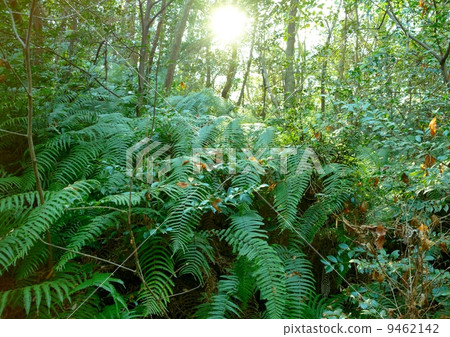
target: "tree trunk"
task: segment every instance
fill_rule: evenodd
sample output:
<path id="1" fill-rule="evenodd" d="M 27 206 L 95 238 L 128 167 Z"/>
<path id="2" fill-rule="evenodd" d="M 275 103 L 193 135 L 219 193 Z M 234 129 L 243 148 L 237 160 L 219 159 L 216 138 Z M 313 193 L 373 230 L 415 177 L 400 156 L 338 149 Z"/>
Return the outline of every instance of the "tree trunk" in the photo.
<path id="1" fill-rule="evenodd" d="M 126 0 L 124 18 L 124 22 L 122 27 L 125 27 L 125 31 L 124 31 L 126 38 L 131 41 L 135 41 L 135 33 L 136 29 L 135 28 L 136 10 L 135 8 L 136 6 L 133 0 Z M 139 58 L 138 52 L 132 52 L 131 54 L 130 63 L 135 67 L 137 66 Z M 133 43 L 133 51 L 135 49 Z"/>
<path id="2" fill-rule="evenodd" d="M 251 68 L 251 66 L 253 59 L 253 51 L 255 42 L 256 30 L 256 26 L 257 28 L 256 24 L 252 35 L 251 46 L 250 50 L 249 57 L 247 64 L 246 72 L 245 72 L 241 89 L 239 98 L 237 104 L 239 106 L 243 104 L 245 88 L 247 83 Z"/>
<path id="3" fill-rule="evenodd" d="M 237 43 L 234 43 L 232 47 L 232 54 L 230 64 L 228 69 L 226 82 L 221 94 L 224 99 L 228 99 L 229 95 L 233 82 L 237 70 L 238 60 L 238 54 Z"/>
<path id="4" fill-rule="evenodd" d="M 295 55 L 295 42 L 297 27 L 297 20 L 298 0 L 292 0 L 291 5 L 289 17 L 289 21 L 287 29 L 287 43 L 285 52 L 287 63 L 285 74 L 284 94 L 285 98 L 285 102 L 288 106 L 292 106 L 294 101 L 292 95 L 295 89 L 294 63 Z"/>
<path id="5" fill-rule="evenodd" d="M 151 10 L 155 3 L 151 0 L 147 0 L 145 10 L 145 14 L 140 2 L 141 24 L 141 43 L 139 56 L 138 77 L 138 95 L 137 114 L 138 118 L 141 114 L 141 111 L 143 103 L 144 90 L 146 79 L 146 69 L 145 64 L 147 59 L 148 47 L 148 35 L 150 26 L 152 22 L 150 14 L 151 14 Z"/>
<path id="6" fill-rule="evenodd" d="M 161 34 L 162 33 L 165 21 L 165 16 L 166 0 L 162 0 L 161 6 L 161 10 L 162 10 L 161 16 L 158 22 L 157 28 L 152 42 L 152 46 L 149 57 L 148 64 L 147 72 L 146 73 L 147 75 L 151 73 L 154 61 L 154 58 L 158 44 Z"/>
<path id="7" fill-rule="evenodd" d="M 320 88 L 321 96 L 321 110 L 322 114 L 325 113 L 326 105 L 326 85 L 327 69 L 328 63 L 329 49 L 335 26 L 337 22 L 342 2 L 341 0 L 339 6 L 335 15 L 334 16 L 331 26 L 328 26 L 327 22 L 328 30 L 328 34 L 327 39 L 324 46 L 324 60 L 322 65 L 321 82 L 321 90 Z"/>
<path id="8" fill-rule="evenodd" d="M 269 94 L 270 97 L 272 102 L 274 105 L 278 114 L 279 116 L 280 114 L 280 110 L 277 98 L 276 97 L 273 93 L 271 89 L 270 82 L 268 76 L 267 70 L 265 66 L 265 59 L 263 54 L 261 54 L 261 67 L 263 79 L 265 84 L 265 88 Z"/>
<path id="9" fill-rule="evenodd" d="M 165 81 L 165 88 L 166 92 L 170 91 L 173 82 L 175 71 L 176 66 L 180 51 L 182 39 L 187 23 L 189 15 L 193 5 L 194 0 L 186 0 L 182 13 L 181 17 L 179 20 L 174 39 L 170 52 L 168 68 Z"/>
<path id="10" fill-rule="evenodd" d="M 343 43 L 341 57 L 339 65 L 339 71 L 338 69 L 339 75 L 339 82 L 342 82 L 345 67 L 346 57 L 347 43 L 348 23 L 348 15 L 347 11 L 345 11 L 345 15 L 343 33 L 342 32 L 343 38 Z"/>
<path id="11" fill-rule="evenodd" d="M 206 88 L 210 88 L 212 87 L 212 83 L 211 64 L 211 50 L 210 52 L 211 44 L 211 40 L 212 39 L 208 38 L 206 49 Z"/>

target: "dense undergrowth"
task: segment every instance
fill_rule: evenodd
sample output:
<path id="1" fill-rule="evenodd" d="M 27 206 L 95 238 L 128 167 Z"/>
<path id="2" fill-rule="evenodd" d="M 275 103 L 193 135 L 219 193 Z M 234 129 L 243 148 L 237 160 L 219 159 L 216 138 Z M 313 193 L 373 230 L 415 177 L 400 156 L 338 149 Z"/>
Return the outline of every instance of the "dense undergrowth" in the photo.
<path id="1" fill-rule="evenodd" d="M 444 317 L 449 315 L 448 289 L 448 193 L 449 171 L 445 164 L 448 129 L 439 131 L 440 142 L 426 158 L 410 161 L 410 154 L 397 150 L 395 140 L 386 141 L 376 137 L 376 132 L 396 132 L 387 117 L 374 117 L 381 112 L 366 107 L 358 127 L 373 130 L 372 137 L 353 133 L 348 125 L 334 125 L 319 135 L 305 126 L 295 140 L 285 138 L 290 124 L 280 125 L 278 120 L 254 124 L 252 116 L 236 113 L 233 107 L 206 91 L 186 96 L 171 97 L 157 108 L 153 124 L 152 110 L 141 118 L 131 118 L 127 102 L 93 88 L 90 92 L 65 93 L 53 103 L 52 113 L 35 120 L 38 130 L 36 137 L 38 166 L 44 189 L 45 203 L 39 201 L 32 169 L 25 154 L 2 163 L 0 174 L 0 312 L 2 317 L 115 318 L 159 317 L 164 318 L 201 318 Z M 127 170 L 127 149 L 146 137 L 167 147 L 165 154 L 155 159 L 150 177 L 142 172 Z M 21 146 L 17 136 L 3 136 L 2 151 L 15 155 L 11 148 Z M 280 157 L 264 149 L 289 147 L 297 153 L 287 155 L 283 172 Z M 317 152 L 322 170 L 304 160 L 305 150 Z M 224 160 L 218 164 L 207 150 L 223 148 Z M 21 131 L 25 126 L 24 119 L 9 119 L 8 127 Z M 365 147 L 351 147 L 350 137 L 359 137 Z M 435 140 L 426 128 L 419 137 L 431 143 Z M 198 160 L 193 156 L 195 149 L 204 149 Z M 408 165 L 398 174 L 398 164 Z"/>

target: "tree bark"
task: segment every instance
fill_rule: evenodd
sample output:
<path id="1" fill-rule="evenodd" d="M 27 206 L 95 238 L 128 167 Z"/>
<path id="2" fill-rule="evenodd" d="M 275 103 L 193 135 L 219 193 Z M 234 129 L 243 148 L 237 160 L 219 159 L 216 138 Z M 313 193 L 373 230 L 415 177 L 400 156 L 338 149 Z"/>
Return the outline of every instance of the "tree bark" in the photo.
<path id="1" fill-rule="evenodd" d="M 328 30 L 328 34 L 327 39 L 324 46 L 324 60 L 322 65 L 321 80 L 321 90 L 320 88 L 321 96 L 321 110 L 322 114 L 325 113 L 326 105 L 326 85 L 327 71 L 328 61 L 329 49 L 335 26 L 337 22 L 342 2 L 341 0 L 339 6 L 335 15 L 332 23 L 329 27 L 327 22 Z"/>
<path id="2" fill-rule="evenodd" d="M 295 42 L 297 27 L 297 20 L 298 0 L 292 0 L 291 5 L 289 17 L 289 21 L 287 29 L 287 43 L 285 52 L 287 63 L 285 74 L 284 94 L 285 98 L 285 102 L 288 106 L 292 106 L 294 101 L 292 95 L 295 89 L 294 63 L 295 55 Z"/>
<path id="3" fill-rule="evenodd" d="M 175 36 L 172 45 L 169 57 L 169 61 L 168 68 L 165 80 L 165 88 L 166 92 L 170 91 L 173 82 L 175 71 L 176 66 L 179 56 L 181 45 L 182 40 L 189 16 L 189 14 L 193 6 L 194 0 L 186 0 L 182 13 L 177 26 Z"/>
<path id="4" fill-rule="evenodd" d="M 343 43 L 341 55 L 341 60 L 340 58 L 338 73 L 339 71 L 339 82 L 342 82 L 345 68 L 346 59 L 347 43 L 348 23 L 348 15 L 347 11 L 345 11 L 345 15 L 343 33 L 342 32 Z"/>
<path id="5" fill-rule="evenodd" d="M 139 56 L 138 75 L 138 93 L 137 116 L 141 116 L 141 112 L 143 103 L 143 99 L 145 83 L 146 79 L 146 70 L 145 65 L 147 58 L 148 46 L 148 37 L 149 29 L 151 25 L 152 21 L 150 16 L 152 7 L 154 6 L 155 2 L 151 0 L 147 0 L 145 10 L 142 7 L 142 2 L 139 3 L 140 8 L 141 24 L 141 43 Z"/>
<path id="6" fill-rule="evenodd" d="M 149 56 L 147 72 L 146 73 L 147 75 L 151 73 L 154 61 L 154 58 L 158 44 L 162 32 L 164 27 L 165 19 L 166 0 L 162 0 L 161 7 L 162 12 L 160 18 L 158 22 L 157 28 L 152 42 L 152 47 Z"/>
<path id="7" fill-rule="evenodd" d="M 232 47 L 232 53 L 228 71 L 227 74 L 226 82 L 222 91 L 221 95 L 224 99 L 228 99 L 235 75 L 237 70 L 238 62 L 238 52 L 237 43 L 234 43 Z"/>
<path id="8" fill-rule="evenodd" d="M 246 72 L 245 72 L 242 85 L 239 98 L 237 104 L 239 107 L 243 104 L 245 89 L 247 83 L 251 68 L 251 66 L 253 59 L 253 51 L 255 42 L 256 32 L 256 26 L 257 28 L 256 24 L 252 35 L 251 46 L 249 56 L 249 58 L 247 64 Z"/>
<path id="9" fill-rule="evenodd" d="M 270 82 L 268 76 L 267 70 L 265 66 L 265 59 L 263 54 L 262 53 L 260 58 L 261 62 L 261 66 L 262 74 L 265 86 L 265 88 L 269 94 L 270 97 L 272 102 L 273 103 L 278 114 L 279 115 L 281 115 L 278 101 L 276 97 L 273 93 L 271 89 Z"/>

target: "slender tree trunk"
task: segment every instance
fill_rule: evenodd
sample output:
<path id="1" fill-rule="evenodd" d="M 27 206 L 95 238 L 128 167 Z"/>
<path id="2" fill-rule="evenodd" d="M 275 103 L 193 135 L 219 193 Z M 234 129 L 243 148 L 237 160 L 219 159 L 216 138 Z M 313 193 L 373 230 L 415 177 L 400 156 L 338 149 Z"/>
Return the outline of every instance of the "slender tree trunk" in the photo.
<path id="1" fill-rule="evenodd" d="M 25 63 L 27 83 L 26 91 L 27 90 L 28 111 L 27 118 L 27 138 L 31 162 L 36 183 L 36 187 L 39 197 L 40 206 L 45 203 L 44 193 L 39 173 L 33 138 L 33 111 L 34 107 L 33 100 L 33 82 L 31 56 L 31 39 L 33 24 L 33 18 L 37 3 L 38 0 L 32 0 L 30 7 L 30 11 L 28 24 L 25 41 L 21 38 L 16 28 L 14 15 L 11 13 L 13 27 L 16 37 L 22 46 L 25 59 Z M 53 266 L 53 254 L 50 231 L 48 229 L 46 233 L 47 237 L 47 243 L 49 246 L 49 264 L 50 270 Z"/>
<path id="2" fill-rule="evenodd" d="M 238 52 L 237 43 L 234 43 L 232 47 L 232 53 L 228 71 L 227 74 L 226 82 L 221 94 L 224 99 L 228 99 L 235 75 L 237 70 L 238 60 Z"/>
<path id="3" fill-rule="evenodd" d="M 292 95 L 295 89 L 294 63 L 295 55 L 295 42 L 297 27 L 297 20 L 298 0 L 291 0 L 291 6 L 289 16 L 289 21 L 287 29 L 287 43 L 285 52 L 287 63 L 285 74 L 284 93 L 285 98 L 285 102 L 288 106 L 292 106 L 294 101 Z"/>
<path id="4" fill-rule="evenodd" d="M 355 3 L 355 18 L 356 32 L 355 53 L 355 63 L 358 64 L 359 62 L 360 57 L 359 56 L 359 52 L 360 46 L 359 48 L 360 42 L 360 30 L 359 13 L 358 8 L 359 0 L 356 0 Z"/>
<path id="5" fill-rule="evenodd" d="M 339 65 L 339 71 L 338 69 L 339 75 L 339 82 L 342 82 L 344 73 L 346 60 L 347 44 L 348 23 L 348 15 L 347 11 L 345 11 L 345 15 L 343 33 L 342 32 L 343 43 L 341 57 Z"/>
<path id="6" fill-rule="evenodd" d="M 267 70 L 265 64 L 265 59 L 264 54 L 261 54 L 261 66 L 263 79 L 265 84 L 265 88 L 269 94 L 270 97 L 272 102 L 273 103 L 278 114 L 279 115 L 281 115 L 278 101 L 276 97 L 273 93 L 271 89 L 270 82 L 268 76 Z"/>
<path id="7" fill-rule="evenodd" d="M 14 12 L 13 14 L 13 18 L 15 22 L 16 25 L 21 25 L 23 22 L 22 16 L 19 14 L 18 1 L 16 0 L 9 0 L 9 4 L 11 8 Z"/>
<path id="8" fill-rule="evenodd" d="M 36 15 L 38 15 L 33 18 L 33 25 L 35 37 L 34 39 L 35 43 L 36 44 L 41 47 L 43 46 L 43 21 L 41 17 L 45 15 L 44 11 L 39 1 L 36 5 L 36 10 L 35 8 Z M 43 49 L 41 48 L 37 48 L 34 53 L 33 64 L 34 65 L 36 66 L 41 64 L 42 60 L 41 59 Z"/>
<path id="9" fill-rule="evenodd" d="M 327 69 L 328 63 L 329 49 L 335 26 L 337 22 L 342 2 L 341 0 L 338 7 L 337 11 L 334 16 L 331 26 L 328 26 L 328 34 L 327 39 L 324 46 L 324 60 L 322 65 L 321 80 L 321 90 L 320 88 L 321 96 L 321 110 L 322 114 L 325 113 L 326 107 L 326 87 Z"/>
<path id="10" fill-rule="evenodd" d="M 255 42 L 256 32 L 256 26 L 257 28 L 256 24 L 252 35 L 251 45 L 248 62 L 247 63 L 246 72 L 245 72 L 242 85 L 239 98 L 237 104 L 239 107 L 243 104 L 245 89 L 247 83 L 251 68 L 251 66 L 253 59 L 253 51 Z"/>
<path id="11" fill-rule="evenodd" d="M 124 21 L 125 21 L 123 26 L 125 29 L 124 33 L 127 39 L 131 41 L 135 41 L 135 35 L 136 31 L 135 27 L 136 15 L 136 6 L 135 1 L 131 0 L 126 0 L 125 6 Z M 139 54 L 136 52 L 131 52 L 130 63 L 135 67 L 137 67 L 139 58 Z M 135 50 L 133 43 L 133 50 Z"/>
<path id="12" fill-rule="evenodd" d="M 211 52 L 210 47 L 211 49 L 211 40 L 212 39 L 208 38 L 206 49 L 206 88 L 210 88 L 212 87 L 212 83 L 211 64 Z"/>
<path id="13" fill-rule="evenodd" d="M 182 13 L 181 17 L 179 20 L 174 39 L 171 49 L 169 57 L 169 61 L 168 68 L 165 81 L 165 88 L 166 92 L 170 91 L 174 78 L 176 66 L 179 56 L 181 45 L 182 40 L 189 16 L 189 14 L 193 6 L 194 0 L 186 0 Z"/>
<path id="14" fill-rule="evenodd" d="M 72 60 L 75 53 L 75 49 L 76 37 L 72 36 L 70 39 L 68 53 L 69 59 Z M 78 19 L 76 15 L 74 15 L 72 19 L 72 23 L 70 29 L 73 31 L 71 32 L 76 32 L 78 29 Z"/>
<path id="15" fill-rule="evenodd" d="M 262 76 L 263 82 L 262 80 L 263 90 L 263 106 L 261 116 L 263 120 L 265 119 L 266 115 L 266 104 L 267 88 L 265 80 L 265 76 L 264 72 L 262 72 Z"/>
<path id="16" fill-rule="evenodd" d="M 147 72 L 146 73 L 147 75 L 151 73 L 154 61 L 154 58 L 158 44 L 160 38 L 164 27 L 165 21 L 165 16 L 166 0 L 162 0 L 161 5 L 161 9 L 162 11 L 153 40 L 151 50 L 149 56 Z"/>
<path id="17" fill-rule="evenodd" d="M 139 56 L 138 75 L 138 93 L 137 116 L 141 116 L 141 112 L 143 103 L 144 95 L 144 91 L 146 79 L 146 69 L 145 65 L 148 58 L 147 56 L 148 50 L 148 35 L 150 26 L 152 22 L 150 14 L 151 14 L 151 10 L 155 3 L 151 0 L 147 0 L 145 10 L 142 7 L 142 3 L 140 3 L 141 25 L 141 43 Z"/>

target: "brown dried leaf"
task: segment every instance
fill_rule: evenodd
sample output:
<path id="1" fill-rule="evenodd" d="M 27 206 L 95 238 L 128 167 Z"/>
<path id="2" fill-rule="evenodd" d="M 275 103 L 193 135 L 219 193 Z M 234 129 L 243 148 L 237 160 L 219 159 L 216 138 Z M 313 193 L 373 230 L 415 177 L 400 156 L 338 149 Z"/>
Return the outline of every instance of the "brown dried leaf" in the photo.
<path id="1" fill-rule="evenodd" d="M 376 177 L 373 184 L 373 187 L 376 188 L 379 182 L 379 178 L 377 177 Z"/>
<path id="2" fill-rule="evenodd" d="M 378 237 L 375 241 L 375 245 L 377 248 L 378 249 L 382 249 L 385 242 L 385 235 L 380 235 L 382 236 L 378 236 Z"/>
<path id="3" fill-rule="evenodd" d="M 436 117 L 435 117 L 430 121 L 429 125 L 430 133 L 433 138 L 436 134 L 437 130 L 437 126 Z"/>
<path id="4" fill-rule="evenodd" d="M 375 241 L 375 245 L 377 248 L 378 249 L 382 249 L 385 242 L 385 235 L 387 231 L 385 227 L 384 226 L 380 224 L 380 225 L 376 227 L 376 233 L 378 237 L 377 238 Z"/>
<path id="5" fill-rule="evenodd" d="M 369 203 L 367 201 L 363 201 L 360 206 L 360 212 L 362 213 L 366 213 L 369 207 Z"/>
<path id="6" fill-rule="evenodd" d="M 405 173 L 403 173 L 402 176 L 402 178 L 401 178 L 404 183 L 407 184 L 409 183 L 409 179 L 407 174 Z"/>
<path id="7" fill-rule="evenodd" d="M 428 226 L 427 226 L 422 223 L 418 228 L 419 231 L 423 233 L 427 232 L 428 230 Z"/>
<path id="8" fill-rule="evenodd" d="M 436 159 L 432 156 L 430 155 L 426 155 L 425 160 L 425 167 L 430 168 L 436 163 Z"/>
<path id="9" fill-rule="evenodd" d="M 217 206 L 219 202 L 220 203 L 222 200 L 218 198 L 212 201 L 211 202 L 212 207 L 218 212 L 219 212 L 219 213 L 223 211 Z"/>
<path id="10" fill-rule="evenodd" d="M 384 281 L 385 277 L 385 275 L 378 272 L 379 271 L 374 270 L 372 273 L 372 278 L 378 282 L 380 282 L 380 283 Z"/>
<path id="11" fill-rule="evenodd" d="M 183 189 L 189 186 L 189 183 L 183 182 L 177 182 L 176 185 Z"/>
<path id="12" fill-rule="evenodd" d="M 379 224 L 376 228 L 376 231 L 377 235 L 381 236 L 382 235 L 384 236 L 385 235 L 387 231 L 385 227 L 384 226 L 380 224 L 380 226 Z"/>
<path id="13" fill-rule="evenodd" d="M 433 227 L 434 226 L 438 226 L 440 223 L 440 218 L 434 214 L 430 216 L 431 222 Z"/>

